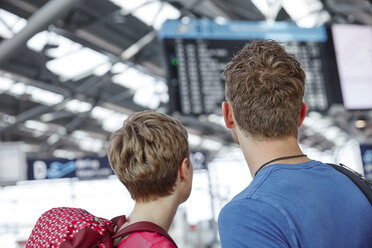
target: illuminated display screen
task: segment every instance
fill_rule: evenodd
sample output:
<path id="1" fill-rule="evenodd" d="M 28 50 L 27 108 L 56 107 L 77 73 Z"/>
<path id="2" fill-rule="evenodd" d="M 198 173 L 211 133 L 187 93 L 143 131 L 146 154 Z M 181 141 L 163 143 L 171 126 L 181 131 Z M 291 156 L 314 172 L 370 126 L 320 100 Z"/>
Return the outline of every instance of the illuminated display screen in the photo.
<path id="1" fill-rule="evenodd" d="M 354 109 L 358 110 L 365 109 L 372 109 L 372 30 L 372 26 L 337 24 L 332 26 L 332 32 L 337 62 L 339 70 L 339 74 L 344 104 L 347 109 Z"/>
<path id="2" fill-rule="evenodd" d="M 188 115 L 213 114 L 220 114 L 220 107 L 224 97 L 224 82 L 223 71 L 229 60 L 248 42 L 253 39 L 273 39 L 282 43 L 288 52 L 294 54 L 301 64 L 307 76 L 304 100 L 309 106 L 309 110 L 326 111 L 332 103 L 342 103 L 341 95 L 338 84 L 337 69 L 331 40 L 325 27 L 320 27 L 308 29 L 300 28 L 293 24 L 287 23 L 275 23 L 270 25 L 259 22 L 233 21 L 221 24 L 211 21 L 192 20 L 186 23 L 179 21 L 167 21 L 159 32 L 159 38 L 163 44 L 168 74 L 167 78 L 170 98 L 169 105 L 169 112 L 178 112 Z"/>

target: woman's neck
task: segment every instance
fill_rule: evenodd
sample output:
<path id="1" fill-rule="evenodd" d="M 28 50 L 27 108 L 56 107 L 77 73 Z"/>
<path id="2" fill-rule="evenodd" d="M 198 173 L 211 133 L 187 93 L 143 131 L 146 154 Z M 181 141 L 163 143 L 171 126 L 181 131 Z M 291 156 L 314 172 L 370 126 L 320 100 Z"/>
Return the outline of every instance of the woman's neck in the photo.
<path id="1" fill-rule="evenodd" d="M 167 197 L 162 197 L 155 200 L 150 201 L 146 202 L 136 202 L 132 212 L 128 217 L 127 225 L 132 224 L 136 222 L 143 221 L 148 221 L 158 225 L 164 229 L 164 230 L 168 231 L 176 213 L 179 204 L 175 202 L 172 196 L 165 196 Z"/>

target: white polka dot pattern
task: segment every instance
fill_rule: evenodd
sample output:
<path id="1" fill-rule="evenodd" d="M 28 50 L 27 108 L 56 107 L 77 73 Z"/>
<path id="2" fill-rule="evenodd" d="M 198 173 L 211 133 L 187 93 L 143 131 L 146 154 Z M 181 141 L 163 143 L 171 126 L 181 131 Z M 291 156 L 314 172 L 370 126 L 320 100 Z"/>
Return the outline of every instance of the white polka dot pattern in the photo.
<path id="1" fill-rule="evenodd" d="M 98 218 L 84 210 L 85 209 L 61 207 L 62 208 L 54 208 L 44 213 L 38 220 L 30 236 L 26 245 L 26 248 L 56 248 L 60 247 L 61 243 L 72 238 L 82 229 L 88 227 L 103 236 L 111 224 L 109 220 L 102 218 Z M 107 248 L 102 244 L 97 247 L 103 248 Z"/>

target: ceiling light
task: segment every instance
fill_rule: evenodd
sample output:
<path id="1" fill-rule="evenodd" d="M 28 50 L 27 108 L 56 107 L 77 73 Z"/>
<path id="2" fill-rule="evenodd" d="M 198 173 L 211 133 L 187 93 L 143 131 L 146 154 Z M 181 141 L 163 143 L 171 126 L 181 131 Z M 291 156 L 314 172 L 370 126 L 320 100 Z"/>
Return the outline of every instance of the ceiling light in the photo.
<path id="1" fill-rule="evenodd" d="M 99 106 L 95 106 L 91 112 L 90 115 L 94 118 L 102 121 L 115 113 L 115 112 L 106 108 Z"/>
<path id="2" fill-rule="evenodd" d="M 72 132 L 71 136 L 74 137 L 74 138 L 80 140 L 78 139 L 83 139 L 89 136 L 87 132 L 82 131 L 78 130 L 76 130 Z"/>
<path id="3" fill-rule="evenodd" d="M 21 95 L 25 94 L 26 90 L 26 85 L 24 83 L 18 82 L 14 84 L 13 84 L 11 88 L 10 87 L 8 91 L 13 94 L 18 96 Z"/>
<path id="4" fill-rule="evenodd" d="M 69 110 L 76 113 L 82 112 L 86 112 L 92 109 L 92 104 L 75 99 L 72 100 L 66 103 L 65 107 Z"/>
<path id="5" fill-rule="evenodd" d="M 102 76 L 106 74 L 112 67 L 112 64 L 109 62 L 107 62 L 95 68 L 93 72 L 96 76 Z"/>
<path id="6" fill-rule="evenodd" d="M 3 91 L 7 91 L 14 83 L 14 80 L 8 79 L 9 78 L 0 77 L 0 94 L 2 90 Z"/>
<path id="7" fill-rule="evenodd" d="M 355 123 L 355 127 L 359 129 L 365 128 L 367 125 L 367 121 L 365 120 L 359 119 L 361 120 L 356 120 Z"/>
<path id="8" fill-rule="evenodd" d="M 48 130 L 48 126 L 45 124 L 44 123 L 32 120 L 27 120 L 24 125 L 28 128 L 31 129 L 37 130 L 42 132 L 46 132 Z"/>
<path id="9" fill-rule="evenodd" d="M 33 86 L 29 86 L 29 84 L 26 89 L 26 93 L 31 95 L 31 98 L 35 101 L 41 103 L 43 103 L 50 106 L 62 102 L 64 98 L 63 95 L 58 94 L 50 91 L 44 90 Z"/>
<path id="10" fill-rule="evenodd" d="M 76 157 L 74 153 L 70 151 L 59 149 L 57 149 L 53 151 L 53 155 L 56 157 L 70 159 L 74 159 Z"/>
<path id="11" fill-rule="evenodd" d="M 52 134 L 47 140 L 47 143 L 51 145 L 51 144 L 55 144 L 60 138 L 60 135 L 57 133 Z"/>
<path id="12" fill-rule="evenodd" d="M 117 130 L 122 127 L 124 120 L 127 119 L 128 115 L 117 113 L 115 113 L 103 121 L 102 128 L 107 131 L 109 132 L 113 132 Z"/>
<path id="13" fill-rule="evenodd" d="M 117 63 L 116 63 L 112 66 L 111 71 L 114 74 L 122 73 L 123 72 L 127 69 L 129 68 L 129 66 L 123 63 L 119 62 Z"/>
<path id="14" fill-rule="evenodd" d="M 99 152 L 103 147 L 103 141 L 98 139 L 96 139 L 88 136 L 84 138 L 78 140 L 79 146 L 82 150 L 94 152 Z"/>

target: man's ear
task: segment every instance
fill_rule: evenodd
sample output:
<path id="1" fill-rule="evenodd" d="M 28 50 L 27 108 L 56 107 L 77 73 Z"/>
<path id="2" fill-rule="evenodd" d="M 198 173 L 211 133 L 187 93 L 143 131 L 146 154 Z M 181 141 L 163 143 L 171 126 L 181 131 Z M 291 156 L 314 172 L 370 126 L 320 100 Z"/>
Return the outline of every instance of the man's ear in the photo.
<path id="1" fill-rule="evenodd" d="M 179 167 L 179 173 L 181 180 L 189 180 L 190 178 L 189 168 L 191 165 L 191 164 L 188 158 L 185 157 L 182 161 L 180 166 Z"/>
<path id="2" fill-rule="evenodd" d="M 300 114 L 299 119 L 298 127 L 300 127 L 303 122 L 303 119 L 304 121 L 306 115 L 308 112 L 308 107 L 306 103 L 302 102 Z"/>
<path id="3" fill-rule="evenodd" d="M 233 113 L 232 108 L 229 102 L 223 101 L 222 104 L 222 113 L 224 118 L 225 124 L 227 128 L 231 129 L 235 127 L 235 121 L 233 117 Z"/>

